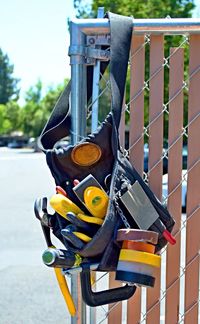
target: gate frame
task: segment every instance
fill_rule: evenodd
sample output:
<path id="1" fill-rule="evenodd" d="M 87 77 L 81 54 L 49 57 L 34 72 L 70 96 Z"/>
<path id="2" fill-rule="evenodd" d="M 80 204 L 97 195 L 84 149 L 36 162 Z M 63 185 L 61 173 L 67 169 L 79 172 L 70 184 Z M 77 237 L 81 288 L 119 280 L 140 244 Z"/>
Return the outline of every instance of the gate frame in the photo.
<path id="1" fill-rule="evenodd" d="M 95 19 L 75 19 L 70 22 L 70 43 L 69 52 L 71 68 L 71 80 L 72 84 L 71 89 L 71 102 L 72 124 L 72 144 L 74 144 L 86 135 L 86 113 L 87 109 L 86 86 L 86 66 L 88 63 L 88 48 L 91 48 L 87 41 L 87 36 L 95 36 L 94 37 L 101 35 L 109 35 L 109 23 L 108 19 L 102 18 Z M 200 18 L 172 18 L 164 18 L 162 19 L 133 19 L 133 34 L 144 36 L 145 34 L 158 35 L 181 35 L 200 34 Z M 86 317 L 86 309 L 81 300 L 80 286 L 77 278 L 72 278 L 71 291 L 78 311 L 76 317 L 72 318 L 71 323 L 74 324 L 85 324 L 87 320 Z M 95 53 L 91 51 L 89 60 L 94 66 L 96 58 L 104 60 L 103 53 Z"/>

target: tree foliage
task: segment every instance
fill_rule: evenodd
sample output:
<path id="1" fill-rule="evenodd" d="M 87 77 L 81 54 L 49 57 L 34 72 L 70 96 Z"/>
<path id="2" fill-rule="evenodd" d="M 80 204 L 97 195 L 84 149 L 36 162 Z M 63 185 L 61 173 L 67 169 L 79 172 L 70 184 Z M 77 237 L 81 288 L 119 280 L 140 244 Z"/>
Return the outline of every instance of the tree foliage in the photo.
<path id="1" fill-rule="evenodd" d="M 85 17 L 96 17 L 97 12 L 99 7 L 104 7 L 105 12 L 109 11 L 115 13 L 127 16 L 132 16 L 135 18 L 163 18 L 167 17 L 176 18 L 190 18 L 195 7 L 194 0 L 93 0 L 89 2 L 85 0 L 74 0 L 74 4 L 78 18 Z M 182 36 L 166 36 L 164 42 L 165 42 L 164 46 L 165 50 L 164 56 L 169 58 L 170 52 L 170 48 L 180 46 L 181 42 L 183 41 Z M 109 108 L 109 96 L 105 94 L 103 98 L 100 98 L 101 115 L 105 115 Z M 164 76 L 165 80 L 164 95 L 164 102 L 168 102 L 169 90 L 168 92 L 169 75 L 169 71 L 168 67 L 165 67 Z M 149 46 L 145 46 L 145 80 L 149 80 Z M 144 102 L 145 124 L 146 126 L 148 123 L 148 115 L 149 93 L 144 91 Z M 184 123 L 187 124 L 187 93 L 185 93 L 184 100 Z M 130 78 L 130 71 L 128 71 L 127 92 L 126 101 L 129 102 Z M 187 66 L 189 61 L 189 52 L 186 44 L 185 53 L 185 66 Z M 167 120 L 168 116 L 165 115 L 165 138 L 167 138 L 168 126 Z M 189 77 L 185 73 L 185 78 Z M 130 118 L 127 114 L 126 118 Z"/>
<path id="2" fill-rule="evenodd" d="M 9 134 L 15 131 L 16 130 L 20 130 L 21 120 L 21 109 L 19 105 L 14 101 L 9 101 L 6 105 L 0 104 L 0 135 Z"/>
<path id="3" fill-rule="evenodd" d="M 64 88 L 64 84 L 59 85 L 55 88 L 49 88 L 45 96 L 42 98 L 42 82 L 38 81 L 35 86 L 30 87 L 25 96 L 25 100 L 26 100 L 25 104 L 22 108 L 21 113 L 21 128 L 24 134 L 31 136 L 38 137 L 41 132 L 48 119 L 48 118 L 60 95 Z"/>
<path id="4" fill-rule="evenodd" d="M 19 91 L 18 85 L 19 79 L 13 77 L 14 67 L 15 66 L 10 63 L 8 55 L 3 53 L 2 49 L 0 47 L 0 104 L 5 104 L 11 100 L 17 100 L 19 95 Z"/>
<path id="5" fill-rule="evenodd" d="M 163 18 L 169 15 L 172 18 L 176 18 L 191 17 L 192 11 L 195 7 L 194 0 L 93 0 L 91 4 L 89 1 L 83 0 L 74 0 L 74 6 L 76 10 L 77 17 L 79 18 L 88 16 L 92 17 L 96 17 L 96 14 L 99 7 L 104 7 L 106 13 L 108 11 L 115 13 L 127 16 L 132 16 L 135 18 Z"/>
<path id="6" fill-rule="evenodd" d="M 41 132 L 49 117 L 51 112 L 64 88 L 65 84 L 60 84 L 55 87 L 49 87 L 44 96 L 42 94 L 43 86 L 40 80 L 34 85 L 29 88 L 25 95 L 25 102 L 23 106 L 21 106 L 15 101 L 10 101 L 4 105 L 0 103 L 0 135 L 8 135 L 15 131 L 21 131 L 25 136 L 37 137 Z"/>

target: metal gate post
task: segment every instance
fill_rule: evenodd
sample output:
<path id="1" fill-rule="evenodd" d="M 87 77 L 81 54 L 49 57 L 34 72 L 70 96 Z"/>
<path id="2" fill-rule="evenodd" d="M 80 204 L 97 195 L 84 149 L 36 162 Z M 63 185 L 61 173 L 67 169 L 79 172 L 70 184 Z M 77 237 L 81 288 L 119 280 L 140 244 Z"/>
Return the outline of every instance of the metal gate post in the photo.
<path id="1" fill-rule="evenodd" d="M 86 69 L 84 52 L 85 42 L 86 36 L 80 30 L 79 26 L 76 23 L 72 22 L 70 24 L 70 46 L 69 50 L 71 69 L 71 104 L 72 126 L 72 143 L 74 144 L 79 141 L 81 136 L 85 136 L 86 132 L 86 111 L 87 99 L 86 92 L 87 94 L 86 87 Z"/>
<path id="2" fill-rule="evenodd" d="M 85 136 L 86 132 L 86 109 L 87 99 L 86 92 L 87 94 L 86 83 L 86 67 L 84 57 L 85 36 L 80 30 L 76 23 L 70 22 L 70 46 L 69 50 L 71 69 L 71 105 L 72 127 L 72 135 L 71 140 L 73 145 L 74 144 L 79 141 L 82 136 Z M 77 274 L 73 274 L 71 280 L 71 293 L 77 309 L 77 315 L 71 319 L 71 324 L 86 324 L 86 305 L 82 302 L 79 279 Z"/>
<path id="3" fill-rule="evenodd" d="M 97 60 L 95 66 L 94 64 L 93 80 L 92 99 L 93 104 L 92 105 L 92 124 L 91 131 L 94 132 L 95 132 L 98 126 L 98 113 L 99 99 L 98 101 L 99 93 L 99 89 L 100 71 L 100 62 L 101 61 Z M 99 7 L 101 8 L 98 8 L 97 18 L 103 18 L 104 16 L 104 7 Z"/>

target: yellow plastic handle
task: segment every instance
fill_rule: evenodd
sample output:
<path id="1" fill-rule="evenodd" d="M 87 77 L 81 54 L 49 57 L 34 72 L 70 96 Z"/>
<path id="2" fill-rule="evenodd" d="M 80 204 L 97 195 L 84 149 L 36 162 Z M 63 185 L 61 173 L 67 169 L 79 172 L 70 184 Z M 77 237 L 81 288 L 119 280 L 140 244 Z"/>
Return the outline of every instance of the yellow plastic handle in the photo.
<path id="1" fill-rule="evenodd" d="M 121 249 L 119 257 L 120 262 L 121 261 L 125 261 L 142 263 L 150 265 L 156 267 L 160 267 L 161 265 L 161 257 L 157 255 L 150 253 L 138 251 L 131 250 L 125 249 Z"/>
<path id="2" fill-rule="evenodd" d="M 76 312 L 76 310 L 75 305 L 69 290 L 66 280 L 65 276 L 62 273 L 60 268 L 54 268 L 54 269 L 57 279 L 60 289 L 64 298 L 69 311 L 71 316 L 75 316 Z"/>
<path id="3" fill-rule="evenodd" d="M 73 234 L 75 234 L 78 238 L 87 243 L 91 241 L 92 239 L 92 238 L 85 234 L 80 232 L 74 231 Z"/>
<path id="4" fill-rule="evenodd" d="M 94 186 L 89 186 L 91 187 L 87 187 L 84 192 L 84 201 L 87 208 L 91 213 L 92 215 L 96 217 L 103 218 L 105 217 L 108 205 L 108 200 L 109 200 L 107 195 L 104 191 L 99 188 Z"/>
<path id="5" fill-rule="evenodd" d="M 61 194 L 56 194 L 52 196 L 49 202 L 52 208 L 58 213 L 66 219 L 67 219 L 67 216 L 66 216 L 68 212 L 72 212 L 76 214 L 79 213 L 83 213 L 81 209 L 68 198 L 64 196 Z"/>
<path id="6" fill-rule="evenodd" d="M 94 224 L 101 225 L 103 224 L 104 220 L 100 218 L 86 215 L 81 213 L 79 213 L 78 212 L 77 217 L 80 219 L 86 222 Z"/>

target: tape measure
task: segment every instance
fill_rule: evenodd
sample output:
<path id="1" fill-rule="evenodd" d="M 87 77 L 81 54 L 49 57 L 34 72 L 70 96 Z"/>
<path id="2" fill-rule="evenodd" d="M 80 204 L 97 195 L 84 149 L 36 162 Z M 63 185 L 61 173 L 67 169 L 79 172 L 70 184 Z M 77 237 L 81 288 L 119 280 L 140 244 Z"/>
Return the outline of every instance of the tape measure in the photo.
<path id="1" fill-rule="evenodd" d="M 131 250 L 125 249 L 121 249 L 119 257 L 119 260 L 122 261 L 136 262 L 150 265 L 156 267 L 160 267 L 161 263 L 161 257 L 157 255 L 155 255 L 151 253 L 144 252 Z"/>
<path id="2" fill-rule="evenodd" d="M 136 229 L 119 229 L 117 235 L 117 241 L 123 241 L 127 240 L 136 241 L 147 242 L 156 245 L 158 242 L 158 233 L 151 231 L 142 230 Z"/>
<path id="3" fill-rule="evenodd" d="M 151 244 L 145 242 L 141 242 L 135 241 L 125 240 L 124 242 L 123 240 L 122 249 L 125 249 L 141 251 L 155 254 L 155 246 Z"/>
<path id="4" fill-rule="evenodd" d="M 155 269 L 161 265 L 161 258 L 159 255 L 155 255 L 155 246 L 158 241 L 158 233 L 151 231 L 142 230 L 138 229 L 119 229 L 117 235 L 117 241 L 123 241 L 121 250 L 119 256 L 119 260 L 117 266 L 116 276 L 116 280 L 138 285 L 140 286 L 153 287 L 155 282 Z"/>
<path id="5" fill-rule="evenodd" d="M 116 280 L 117 280 L 129 283 L 135 283 L 141 286 L 144 286 L 153 287 L 155 282 L 155 278 L 151 276 L 146 275 L 138 273 L 131 272 L 125 271 L 117 271 L 116 274 Z"/>
<path id="6" fill-rule="evenodd" d="M 137 273 L 140 273 L 151 276 L 154 276 L 155 268 L 154 266 L 149 265 L 141 263 L 135 262 L 123 261 L 119 261 L 117 265 L 117 271 L 125 271 Z"/>

